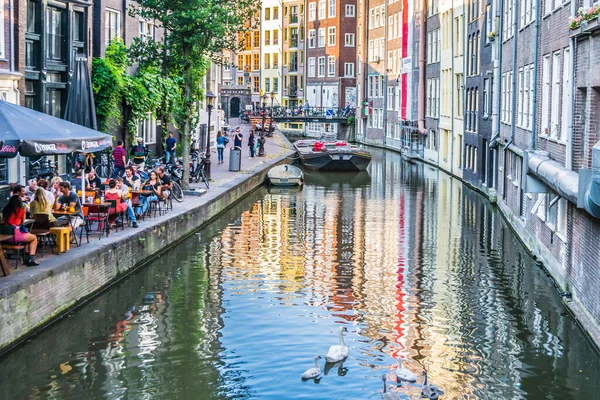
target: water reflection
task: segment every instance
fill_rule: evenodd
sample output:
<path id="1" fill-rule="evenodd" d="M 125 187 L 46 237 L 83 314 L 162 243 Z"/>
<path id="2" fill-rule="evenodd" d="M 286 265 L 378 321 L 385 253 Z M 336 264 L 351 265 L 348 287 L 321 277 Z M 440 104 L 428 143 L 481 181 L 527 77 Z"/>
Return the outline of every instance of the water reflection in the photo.
<path id="1" fill-rule="evenodd" d="M 215 223 L 25 345 L 0 360 L 0 394 L 6 398 L 195 398 L 210 399 L 233 398 L 379 398 L 382 392 L 381 375 L 394 370 L 398 356 L 416 373 L 426 368 L 433 383 L 445 390 L 444 398 L 560 399 L 594 397 L 600 366 L 598 356 L 566 312 L 549 280 L 534 264 L 497 213 L 489 204 L 454 180 L 427 166 L 403 163 L 395 153 L 375 152 L 370 174 L 354 174 L 343 179 L 335 175 L 308 174 L 304 190 L 259 190 Z M 324 366 L 324 374 L 318 382 L 300 382 L 300 373 L 310 366 L 313 358 L 338 342 L 337 327 L 347 325 L 350 356 L 344 363 Z M 419 398 L 420 390 L 416 385 L 397 386 L 388 380 L 388 387 L 408 398 Z"/>

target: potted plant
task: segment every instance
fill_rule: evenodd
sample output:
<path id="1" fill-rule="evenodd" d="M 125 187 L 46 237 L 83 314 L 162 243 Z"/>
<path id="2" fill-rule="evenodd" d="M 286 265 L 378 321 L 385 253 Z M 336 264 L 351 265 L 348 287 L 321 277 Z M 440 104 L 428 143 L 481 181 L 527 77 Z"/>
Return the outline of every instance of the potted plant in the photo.
<path id="1" fill-rule="evenodd" d="M 489 41 L 494 41 L 496 36 L 496 31 L 492 31 L 488 33 L 488 37 Z"/>

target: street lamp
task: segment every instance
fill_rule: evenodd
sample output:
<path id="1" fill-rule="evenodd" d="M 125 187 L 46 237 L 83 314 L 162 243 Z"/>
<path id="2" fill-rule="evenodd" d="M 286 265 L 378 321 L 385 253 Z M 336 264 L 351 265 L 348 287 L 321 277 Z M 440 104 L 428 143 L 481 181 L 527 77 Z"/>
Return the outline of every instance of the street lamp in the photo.
<path id="1" fill-rule="evenodd" d="M 272 92 L 269 94 L 271 99 L 270 119 L 269 124 L 269 128 L 267 132 L 267 136 L 270 137 L 274 136 L 273 135 L 272 131 L 273 111 L 273 104 L 275 96 L 275 92 Z"/>
<path id="2" fill-rule="evenodd" d="M 264 145 L 266 140 L 265 135 L 266 113 L 266 102 L 268 97 L 266 93 L 262 96 L 263 101 L 261 113 L 262 115 L 262 121 L 260 133 L 259 144 L 259 149 L 258 156 L 263 158 L 266 154 Z"/>
<path id="3" fill-rule="evenodd" d="M 207 104 L 206 107 L 208 115 L 208 120 L 207 135 L 205 157 L 205 174 L 207 179 L 211 181 L 211 172 L 210 149 L 210 131 L 211 115 L 214 104 L 215 99 L 217 96 L 210 91 L 205 95 Z"/>

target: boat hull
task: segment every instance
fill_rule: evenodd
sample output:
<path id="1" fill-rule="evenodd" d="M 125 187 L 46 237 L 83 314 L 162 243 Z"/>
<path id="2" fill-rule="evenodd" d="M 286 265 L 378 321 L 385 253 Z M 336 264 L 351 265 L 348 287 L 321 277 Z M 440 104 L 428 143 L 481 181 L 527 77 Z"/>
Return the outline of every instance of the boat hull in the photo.
<path id="1" fill-rule="evenodd" d="M 290 165 L 282 165 L 274 167 L 268 171 L 267 176 L 270 184 L 276 186 L 292 186 L 301 185 L 303 181 L 304 175 L 301 169 L 297 167 Z"/>
<path id="2" fill-rule="evenodd" d="M 370 157 L 349 152 L 345 153 L 342 152 L 330 153 L 325 152 L 320 154 L 316 153 L 310 154 L 300 154 L 300 160 L 306 169 L 317 171 L 365 171 L 371 161 L 371 157 Z"/>

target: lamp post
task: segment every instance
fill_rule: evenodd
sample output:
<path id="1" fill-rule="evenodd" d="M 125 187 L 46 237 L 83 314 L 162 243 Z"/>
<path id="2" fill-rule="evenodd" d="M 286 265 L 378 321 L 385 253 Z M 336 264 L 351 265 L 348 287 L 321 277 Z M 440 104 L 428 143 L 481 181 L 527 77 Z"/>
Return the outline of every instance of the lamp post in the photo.
<path id="1" fill-rule="evenodd" d="M 258 156 L 263 158 L 266 154 L 264 145 L 266 140 L 265 135 L 266 113 L 266 101 L 268 97 L 266 93 L 262 96 L 263 101 L 261 113 L 262 115 L 262 121 L 259 142 L 259 149 Z"/>
<path id="2" fill-rule="evenodd" d="M 272 131 L 273 111 L 273 104 L 275 96 L 275 92 L 271 92 L 269 95 L 271 99 L 270 119 L 269 124 L 269 128 L 267 132 L 267 135 L 268 137 L 272 137 L 273 135 Z"/>
<path id="3" fill-rule="evenodd" d="M 207 103 L 206 107 L 208 115 L 207 134 L 206 146 L 205 153 L 205 174 L 207 179 L 211 181 L 211 172 L 210 149 L 210 130 L 211 116 L 212 110 L 214 106 L 214 101 L 216 97 L 210 90 L 206 95 L 206 103 Z"/>

